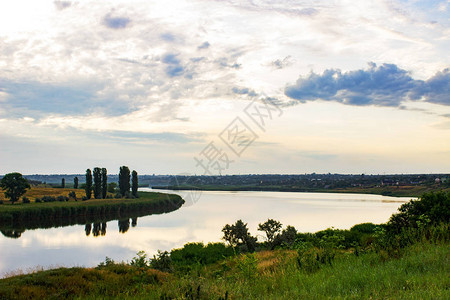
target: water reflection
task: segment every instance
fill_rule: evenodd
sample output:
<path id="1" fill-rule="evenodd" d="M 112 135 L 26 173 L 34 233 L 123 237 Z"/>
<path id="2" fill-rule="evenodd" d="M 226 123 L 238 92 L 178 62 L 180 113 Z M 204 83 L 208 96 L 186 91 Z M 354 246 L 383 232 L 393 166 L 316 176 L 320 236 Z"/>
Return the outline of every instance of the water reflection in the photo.
<path id="1" fill-rule="evenodd" d="M 28 211 L 19 211 L 7 219 L 2 219 L 0 223 L 0 232 L 6 237 L 16 239 L 20 238 L 25 231 L 31 229 L 43 229 L 65 227 L 76 225 L 84 225 L 85 235 L 97 237 L 106 235 L 107 222 L 118 219 L 119 233 L 126 233 L 130 226 L 130 218 L 132 227 L 137 227 L 137 218 L 157 214 L 172 212 L 180 208 L 184 202 L 180 197 L 180 201 L 176 202 L 170 201 L 166 202 L 150 203 L 143 204 L 127 210 L 126 208 L 122 209 L 108 210 L 107 209 L 99 210 L 94 213 L 75 213 L 72 215 L 54 214 L 52 208 L 40 211 L 36 210 L 31 218 Z"/>
<path id="2" fill-rule="evenodd" d="M 0 278 L 7 272 L 20 268 L 24 270 L 40 265 L 44 267 L 67 266 L 96 266 L 108 256 L 116 261 L 129 261 L 139 250 L 144 250 L 151 256 L 159 250 L 169 250 L 180 247 L 189 242 L 220 242 L 222 235 L 221 229 L 226 224 L 234 223 L 238 218 L 247 223 L 251 233 L 256 236 L 262 233 L 257 231 L 258 224 L 270 218 L 280 221 L 285 226 L 290 224 L 301 232 L 313 232 L 333 226 L 342 229 L 349 228 L 358 223 L 368 222 L 379 223 L 386 222 L 402 203 L 410 199 L 370 195 L 289 193 L 281 192 L 202 192 L 202 196 L 195 205 L 188 206 L 184 205 L 179 209 L 169 213 L 144 216 L 134 215 L 121 216 L 111 220 L 102 220 L 92 219 L 78 225 L 56 228 L 27 230 L 32 228 L 17 227 L 1 228 L 0 243 Z M 168 191 L 183 196 L 183 191 Z"/>
<path id="3" fill-rule="evenodd" d="M 84 232 L 87 237 L 91 235 L 91 232 L 93 237 L 105 236 L 107 231 L 107 222 L 86 223 L 84 227 Z M 126 218 L 118 220 L 118 231 L 123 234 L 127 233 L 130 227 L 130 223 L 133 228 L 137 226 L 138 217 L 134 217 L 132 218 Z M 12 238 L 16 239 L 21 237 L 26 230 L 24 229 L 2 229 L 0 231 L 5 237 Z"/>

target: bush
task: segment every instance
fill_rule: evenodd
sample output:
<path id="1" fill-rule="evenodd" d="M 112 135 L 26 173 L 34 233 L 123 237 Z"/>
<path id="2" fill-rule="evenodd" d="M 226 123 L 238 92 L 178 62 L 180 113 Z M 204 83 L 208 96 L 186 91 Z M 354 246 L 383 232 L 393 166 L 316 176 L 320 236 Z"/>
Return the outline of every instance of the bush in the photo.
<path id="1" fill-rule="evenodd" d="M 3 200 L 0 200 L 0 204 L 3 204 Z"/>
<path id="2" fill-rule="evenodd" d="M 130 263 L 131 266 L 133 266 L 141 268 L 145 268 L 149 266 L 149 265 L 146 258 L 147 256 L 145 252 L 144 251 L 140 251 L 138 252 L 137 253 L 137 257 L 134 257 Z"/>
<path id="3" fill-rule="evenodd" d="M 62 196 L 58 196 L 56 199 L 57 201 L 62 202 L 66 201 L 66 197 L 68 199 L 67 197 L 60 195 Z"/>
<path id="4" fill-rule="evenodd" d="M 165 272 L 172 272 L 173 270 L 172 262 L 171 257 L 167 251 L 161 252 L 159 249 L 158 252 L 157 256 L 153 256 L 153 258 L 150 262 L 150 266 L 155 269 Z"/>
<path id="5" fill-rule="evenodd" d="M 203 265 L 214 263 L 226 257 L 232 256 L 235 253 L 231 247 L 227 247 L 222 243 L 210 243 L 205 247 L 203 243 L 189 243 L 184 245 L 184 247 L 180 249 L 175 249 L 171 251 L 170 256 L 175 265 L 181 266 L 185 266 L 198 265 L 198 264 Z"/>
<path id="6" fill-rule="evenodd" d="M 70 191 L 72 192 L 69 192 L 68 197 L 71 198 L 73 198 L 76 202 L 77 200 L 76 193 L 74 191 Z"/>
<path id="7" fill-rule="evenodd" d="M 35 203 L 40 203 L 43 201 L 39 198 L 35 198 Z"/>
<path id="8" fill-rule="evenodd" d="M 56 198 L 52 196 L 43 196 L 42 199 L 43 202 L 55 202 L 56 200 Z"/>
<path id="9" fill-rule="evenodd" d="M 447 222 L 450 218 L 450 192 L 447 193 L 443 192 L 434 193 L 425 193 L 419 200 L 412 200 L 407 203 L 401 205 L 397 214 L 393 214 L 386 226 L 386 229 L 389 234 L 400 234 L 404 228 L 411 228 L 428 227 L 443 222 Z"/>
<path id="10" fill-rule="evenodd" d="M 30 202 L 29 198 L 28 198 L 24 196 L 22 199 L 22 203 L 27 204 L 31 203 Z"/>
<path id="11" fill-rule="evenodd" d="M 85 201 L 89 199 L 85 196 L 83 196 L 82 199 L 82 201 Z"/>

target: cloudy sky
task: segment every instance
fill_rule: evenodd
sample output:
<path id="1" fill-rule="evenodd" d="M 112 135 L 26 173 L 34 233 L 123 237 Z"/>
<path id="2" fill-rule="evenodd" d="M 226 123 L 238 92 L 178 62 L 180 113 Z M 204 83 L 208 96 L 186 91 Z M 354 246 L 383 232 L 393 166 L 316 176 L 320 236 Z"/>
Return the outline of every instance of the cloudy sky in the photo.
<path id="1" fill-rule="evenodd" d="M 260 173 L 364 173 L 369 174 L 450 172 L 450 1 L 390 0 L 368 1 L 324 0 L 221 1 L 203 0 L 175 1 L 14 1 L 0 2 L 0 174 L 16 171 L 26 174 L 41 173 L 83 173 L 85 169 L 97 166 L 107 167 L 110 173 L 117 173 L 119 165 L 127 165 L 141 174 L 218 173 L 227 174 Z"/>

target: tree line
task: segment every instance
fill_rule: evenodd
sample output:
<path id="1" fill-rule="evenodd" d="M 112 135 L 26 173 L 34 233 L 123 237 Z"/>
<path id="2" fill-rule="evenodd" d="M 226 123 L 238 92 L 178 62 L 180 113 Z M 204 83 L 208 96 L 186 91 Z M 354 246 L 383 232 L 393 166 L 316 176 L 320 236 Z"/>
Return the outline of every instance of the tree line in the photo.
<path id="1" fill-rule="evenodd" d="M 84 185 L 85 193 L 83 200 L 87 200 L 92 198 L 92 196 L 96 199 L 103 199 L 108 198 L 108 193 L 115 193 L 116 191 L 117 184 L 113 182 L 108 185 L 107 169 L 105 168 L 95 167 L 92 173 L 91 169 L 86 169 L 86 181 Z M 19 172 L 13 172 L 5 175 L 0 182 L 0 188 L 4 190 L 6 198 L 10 198 L 10 202 L 13 204 L 19 200 L 31 187 L 28 181 Z M 138 173 L 134 170 L 130 173 L 130 169 L 126 166 L 121 166 L 119 173 L 119 189 L 114 198 L 138 198 Z M 79 185 L 79 181 L 78 177 L 74 177 L 74 181 L 73 185 L 74 189 L 78 189 Z M 63 178 L 61 182 L 61 187 L 65 189 L 65 179 Z M 25 196 L 25 200 L 29 201 Z"/>
<path id="2" fill-rule="evenodd" d="M 91 199 L 93 193 L 94 199 L 105 199 L 108 192 L 114 192 L 115 190 L 116 184 L 112 184 L 108 185 L 107 180 L 107 168 L 94 167 L 93 172 L 89 169 L 86 170 L 86 180 L 85 187 L 86 197 L 85 195 L 86 200 Z M 119 198 L 138 198 L 138 176 L 137 171 L 133 170 L 130 176 L 130 169 L 126 166 L 121 166 L 119 172 L 119 190 L 114 197 Z M 74 187 L 77 186 L 78 188 L 78 179 L 76 176 L 74 179 Z M 131 193 L 129 192 L 131 187 Z M 131 180 L 131 186 L 130 183 L 130 178 Z"/>

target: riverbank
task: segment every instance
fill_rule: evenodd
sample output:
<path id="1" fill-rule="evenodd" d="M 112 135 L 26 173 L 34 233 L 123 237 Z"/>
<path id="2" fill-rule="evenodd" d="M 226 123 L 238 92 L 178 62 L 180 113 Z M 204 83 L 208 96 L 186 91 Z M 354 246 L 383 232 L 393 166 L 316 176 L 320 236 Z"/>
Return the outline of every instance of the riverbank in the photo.
<path id="1" fill-rule="evenodd" d="M 427 192 L 435 192 L 440 191 L 449 192 L 450 188 L 441 188 L 421 186 L 404 186 L 364 187 L 339 188 L 331 189 L 301 188 L 293 187 L 271 186 L 232 186 L 202 185 L 194 186 L 183 185 L 179 186 L 155 186 L 151 189 L 174 190 L 192 190 L 215 191 L 256 191 L 279 192 L 297 192 L 320 193 L 341 193 L 364 194 L 373 194 L 396 197 L 418 197 Z"/>
<path id="2" fill-rule="evenodd" d="M 138 192 L 139 198 L 129 199 L 122 198 L 100 199 L 90 199 L 83 202 L 79 197 L 83 190 L 46 188 L 33 188 L 27 194 L 35 198 L 50 197 L 54 197 L 57 201 L 46 202 L 36 202 L 35 199 L 30 199 L 30 203 L 23 203 L 21 202 L 13 204 L 7 203 L 0 204 L 0 229 L 19 229 L 23 230 L 28 229 L 56 227 L 97 222 L 104 222 L 115 219 L 127 217 L 138 217 L 150 214 L 168 212 L 178 209 L 185 201 L 178 195 L 153 192 Z M 73 191 L 76 192 L 78 200 L 64 196 Z M 57 200 L 60 196 L 61 201 Z"/>
<path id="3" fill-rule="evenodd" d="M 370 299 L 393 298 L 428 299 L 435 298 L 448 299 L 450 295 L 448 288 L 450 282 L 448 260 L 450 253 L 450 244 L 446 242 L 431 243 L 421 242 L 405 248 L 400 258 L 388 257 L 382 252 L 361 253 L 357 257 L 353 251 L 339 251 L 331 264 L 323 264 L 316 270 L 305 270 L 299 265 L 296 251 L 288 250 L 263 251 L 250 255 L 241 255 L 230 257 L 213 264 L 199 266 L 188 273 L 182 272 L 169 273 L 149 268 L 145 264 L 139 265 L 139 256 L 131 264 L 117 263 L 107 260 L 95 268 L 62 268 L 12 277 L 0 280 L 0 297 L 7 299 L 51 299 L 56 298 L 73 299 L 122 298 L 133 299 L 260 299 L 264 295 L 265 299 L 360 298 Z"/>

